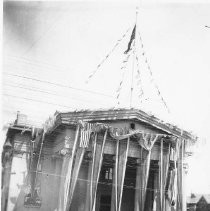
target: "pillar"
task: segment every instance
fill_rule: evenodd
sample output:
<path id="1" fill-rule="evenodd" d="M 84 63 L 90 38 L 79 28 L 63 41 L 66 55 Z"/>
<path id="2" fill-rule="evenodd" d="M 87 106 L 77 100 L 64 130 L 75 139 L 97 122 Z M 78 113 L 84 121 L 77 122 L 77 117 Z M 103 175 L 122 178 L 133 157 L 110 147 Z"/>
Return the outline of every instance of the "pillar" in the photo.
<path id="1" fill-rule="evenodd" d="M 91 174 L 93 161 L 93 157 L 92 152 L 89 152 L 88 155 L 88 173 L 87 184 L 86 199 L 85 205 L 86 211 L 91 211 L 91 203 L 92 205 L 91 200 L 92 202 L 91 196 L 92 198 L 91 191 Z"/>
<path id="2" fill-rule="evenodd" d="M 137 178 L 140 178 L 141 176 L 141 171 L 140 167 L 141 163 L 141 159 L 137 159 L 136 163 L 137 163 L 136 178 L 136 181 L 135 192 L 134 208 L 135 211 L 140 211 L 139 198 L 140 196 L 138 188 L 140 187 L 140 180 L 138 179 Z"/>

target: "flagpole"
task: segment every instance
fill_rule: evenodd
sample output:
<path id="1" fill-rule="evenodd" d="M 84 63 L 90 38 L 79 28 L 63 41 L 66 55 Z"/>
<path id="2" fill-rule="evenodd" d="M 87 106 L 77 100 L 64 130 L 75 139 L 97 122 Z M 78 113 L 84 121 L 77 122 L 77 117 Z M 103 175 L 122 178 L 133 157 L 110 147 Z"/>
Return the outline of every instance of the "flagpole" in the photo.
<path id="1" fill-rule="evenodd" d="M 132 103 L 133 89 L 133 82 L 134 68 L 135 58 L 136 44 L 135 40 L 136 38 L 136 29 L 135 29 L 134 44 L 133 56 L 132 71 L 131 83 L 130 98 L 130 109 L 132 107 Z M 138 7 L 136 7 L 136 13 L 135 26 L 137 29 L 137 21 L 138 11 Z"/>

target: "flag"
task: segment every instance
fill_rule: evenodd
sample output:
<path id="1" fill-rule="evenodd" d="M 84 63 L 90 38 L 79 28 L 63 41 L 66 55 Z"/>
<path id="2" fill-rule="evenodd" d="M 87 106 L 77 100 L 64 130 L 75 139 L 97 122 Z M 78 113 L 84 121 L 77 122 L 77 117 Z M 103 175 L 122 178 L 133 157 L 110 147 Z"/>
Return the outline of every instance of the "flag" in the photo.
<path id="1" fill-rule="evenodd" d="M 90 135 L 91 135 L 94 124 L 89 123 L 85 122 L 82 129 L 81 128 L 80 139 L 80 147 L 87 148 L 89 143 Z"/>
<path id="2" fill-rule="evenodd" d="M 127 50 L 123 53 L 126 54 L 131 50 L 131 45 L 134 39 L 135 39 L 136 25 L 135 25 L 132 31 L 131 37 L 129 42 L 128 45 Z"/>

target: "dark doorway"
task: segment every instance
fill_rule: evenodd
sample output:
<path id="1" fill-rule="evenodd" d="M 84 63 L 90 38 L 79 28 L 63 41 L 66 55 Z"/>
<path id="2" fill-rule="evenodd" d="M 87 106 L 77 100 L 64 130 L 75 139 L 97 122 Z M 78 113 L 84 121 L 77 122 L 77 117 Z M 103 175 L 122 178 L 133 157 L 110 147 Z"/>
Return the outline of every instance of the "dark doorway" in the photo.
<path id="1" fill-rule="evenodd" d="M 111 209 L 111 195 L 101 195 L 100 202 L 100 211 L 110 211 Z"/>
<path id="2" fill-rule="evenodd" d="M 113 160 L 113 156 L 109 155 L 104 155 L 103 162 L 100 174 L 100 177 L 98 185 L 97 196 L 96 210 L 103 211 L 111 211 L 111 199 L 112 193 L 113 167 L 114 162 Z"/>
<path id="3" fill-rule="evenodd" d="M 127 166 L 125 174 L 125 178 L 124 182 L 123 193 L 122 198 L 121 211 L 133 211 L 134 209 L 135 192 L 136 174 L 136 169 L 133 165 L 132 167 L 132 163 L 130 161 L 133 159 L 128 159 Z"/>

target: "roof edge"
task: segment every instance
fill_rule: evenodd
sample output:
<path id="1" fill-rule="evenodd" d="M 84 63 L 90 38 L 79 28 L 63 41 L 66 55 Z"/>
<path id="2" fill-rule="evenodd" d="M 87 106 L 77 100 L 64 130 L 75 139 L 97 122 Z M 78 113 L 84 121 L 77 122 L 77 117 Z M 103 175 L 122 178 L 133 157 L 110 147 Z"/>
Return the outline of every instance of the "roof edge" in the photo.
<path id="1" fill-rule="evenodd" d="M 168 123 L 166 123 L 153 115 L 148 114 L 143 111 L 136 109 L 108 109 L 106 110 L 83 110 L 63 113 L 61 112 L 57 114 L 56 121 L 60 121 L 60 124 L 68 122 L 68 120 L 76 121 L 80 120 L 91 121 L 99 121 L 120 120 L 135 120 L 143 122 L 163 131 L 172 135 L 186 139 L 191 139 L 194 143 L 197 139 L 197 137 L 186 131 L 179 128 L 178 127 Z"/>

